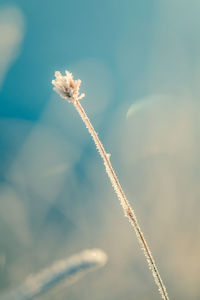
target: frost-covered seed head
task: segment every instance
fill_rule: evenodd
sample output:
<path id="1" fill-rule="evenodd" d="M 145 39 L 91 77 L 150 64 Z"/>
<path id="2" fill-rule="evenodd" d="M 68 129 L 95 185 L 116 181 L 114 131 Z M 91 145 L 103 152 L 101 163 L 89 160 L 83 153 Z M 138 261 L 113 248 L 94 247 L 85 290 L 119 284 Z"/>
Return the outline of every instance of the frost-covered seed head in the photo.
<path id="1" fill-rule="evenodd" d="M 52 80 L 52 84 L 54 85 L 54 90 L 64 99 L 65 99 L 70 102 L 74 102 L 75 100 L 79 100 L 85 96 L 85 94 L 83 94 L 79 95 L 79 90 L 81 82 L 81 80 L 80 79 L 76 80 L 73 79 L 73 74 L 66 70 L 66 72 L 65 70 L 66 76 L 64 76 L 58 71 L 55 72 L 55 80 Z"/>

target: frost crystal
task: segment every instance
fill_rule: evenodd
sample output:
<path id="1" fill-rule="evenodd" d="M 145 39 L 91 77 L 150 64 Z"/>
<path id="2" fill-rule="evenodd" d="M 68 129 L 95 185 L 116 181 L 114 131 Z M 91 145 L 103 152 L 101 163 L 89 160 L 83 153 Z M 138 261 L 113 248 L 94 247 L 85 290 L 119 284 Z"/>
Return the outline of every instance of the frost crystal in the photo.
<path id="1" fill-rule="evenodd" d="M 64 76 L 58 71 L 55 72 L 55 80 L 52 80 L 52 84 L 54 85 L 54 90 L 64 99 L 65 99 L 70 102 L 74 102 L 75 100 L 79 100 L 85 96 L 85 94 L 83 94 L 79 95 L 79 90 L 81 82 L 81 80 L 80 79 L 76 80 L 73 79 L 73 74 L 66 70 L 66 72 L 65 70 L 66 76 Z"/>

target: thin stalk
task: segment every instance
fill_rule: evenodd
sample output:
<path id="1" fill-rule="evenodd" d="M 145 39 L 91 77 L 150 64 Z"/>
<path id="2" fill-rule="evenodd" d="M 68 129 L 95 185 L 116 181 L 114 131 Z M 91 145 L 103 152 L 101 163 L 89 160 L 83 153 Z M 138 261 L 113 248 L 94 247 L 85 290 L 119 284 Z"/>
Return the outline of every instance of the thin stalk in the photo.
<path id="1" fill-rule="evenodd" d="M 85 124 L 89 132 L 93 139 L 97 149 L 99 153 L 103 160 L 107 174 L 118 197 L 122 206 L 126 217 L 127 217 L 134 228 L 135 232 L 145 256 L 150 269 L 151 269 L 155 282 L 157 285 L 162 298 L 166 300 L 170 300 L 169 299 L 167 292 L 160 275 L 148 245 L 141 230 L 139 225 L 134 211 L 131 207 L 125 195 L 113 168 L 110 161 L 110 155 L 106 153 L 103 145 L 100 140 L 85 111 L 77 98 L 73 102 L 73 103 L 80 116 Z"/>

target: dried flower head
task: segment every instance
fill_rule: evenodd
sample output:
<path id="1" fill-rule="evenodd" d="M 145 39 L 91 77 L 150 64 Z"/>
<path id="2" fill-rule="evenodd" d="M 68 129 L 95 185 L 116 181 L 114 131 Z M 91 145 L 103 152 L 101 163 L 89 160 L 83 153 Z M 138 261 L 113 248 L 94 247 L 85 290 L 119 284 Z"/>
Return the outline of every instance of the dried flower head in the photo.
<path id="1" fill-rule="evenodd" d="M 70 102 L 74 102 L 75 100 L 79 100 L 85 96 L 85 94 L 81 93 L 83 94 L 79 95 L 79 90 L 81 82 L 81 80 L 80 79 L 76 80 L 73 79 L 73 74 L 66 70 L 66 72 L 65 70 L 66 76 L 64 76 L 58 71 L 55 72 L 55 75 L 56 79 L 51 81 L 54 86 L 54 90 L 64 99 L 65 99 Z"/>

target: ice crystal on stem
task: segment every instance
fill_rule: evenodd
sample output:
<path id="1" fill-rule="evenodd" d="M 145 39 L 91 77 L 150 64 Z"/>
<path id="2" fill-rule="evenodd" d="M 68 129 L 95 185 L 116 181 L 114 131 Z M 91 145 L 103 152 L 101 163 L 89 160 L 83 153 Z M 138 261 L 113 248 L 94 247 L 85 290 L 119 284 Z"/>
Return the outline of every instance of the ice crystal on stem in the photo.
<path id="1" fill-rule="evenodd" d="M 135 231 L 137 237 L 145 256 L 150 269 L 151 269 L 155 282 L 157 285 L 162 298 L 165 300 L 169 300 L 167 292 L 157 268 L 149 247 L 147 243 L 141 230 L 134 211 L 131 206 L 122 188 L 115 172 L 110 161 L 110 155 L 105 151 L 104 147 L 99 138 L 84 109 L 78 100 L 82 98 L 83 94 L 78 97 L 81 80 L 74 81 L 72 74 L 66 71 L 67 76 L 62 76 L 60 72 L 55 72 L 56 80 L 51 81 L 55 86 L 55 91 L 59 93 L 61 97 L 67 99 L 68 101 L 73 103 L 80 116 L 93 139 L 97 149 L 104 162 L 105 168 L 114 190 L 118 197 L 123 208 L 125 215 L 129 220 Z"/>
<path id="2" fill-rule="evenodd" d="M 79 90 L 81 82 L 81 80 L 80 79 L 76 80 L 73 79 L 73 74 L 66 70 L 66 72 L 65 70 L 66 76 L 64 76 L 58 71 L 55 72 L 55 75 L 56 79 L 51 81 L 54 86 L 54 90 L 64 99 L 65 99 L 70 102 L 74 102 L 75 100 L 79 100 L 85 96 L 85 94 L 83 94 L 79 95 Z"/>

